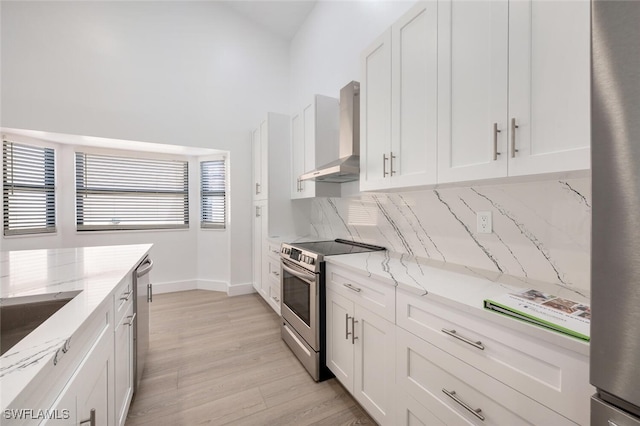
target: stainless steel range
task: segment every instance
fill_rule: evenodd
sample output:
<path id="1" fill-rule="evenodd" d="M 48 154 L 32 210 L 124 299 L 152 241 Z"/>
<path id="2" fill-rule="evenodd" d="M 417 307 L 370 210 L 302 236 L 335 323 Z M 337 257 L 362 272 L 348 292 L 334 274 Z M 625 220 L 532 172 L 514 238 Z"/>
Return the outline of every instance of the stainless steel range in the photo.
<path id="1" fill-rule="evenodd" d="M 281 275 L 282 325 L 281 334 L 283 339 L 317 382 L 332 377 L 331 372 L 327 369 L 325 359 L 325 256 L 350 254 L 384 250 L 386 248 L 345 240 L 338 239 L 331 241 L 281 244 Z"/>

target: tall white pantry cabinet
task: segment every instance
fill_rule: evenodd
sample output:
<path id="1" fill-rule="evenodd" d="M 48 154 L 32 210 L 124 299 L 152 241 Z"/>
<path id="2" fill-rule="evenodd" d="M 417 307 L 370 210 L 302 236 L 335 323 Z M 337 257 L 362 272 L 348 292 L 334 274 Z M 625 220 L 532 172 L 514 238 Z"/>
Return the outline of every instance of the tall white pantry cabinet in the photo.
<path id="1" fill-rule="evenodd" d="M 279 294 L 279 288 L 271 278 L 274 276 L 272 262 L 270 264 L 268 237 L 276 235 L 286 235 L 291 233 L 294 222 L 291 203 L 290 182 L 291 173 L 290 152 L 290 118 L 286 115 L 275 113 L 267 113 L 266 117 L 252 133 L 253 173 L 253 237 L 253 287 L 279 314 Z"/>

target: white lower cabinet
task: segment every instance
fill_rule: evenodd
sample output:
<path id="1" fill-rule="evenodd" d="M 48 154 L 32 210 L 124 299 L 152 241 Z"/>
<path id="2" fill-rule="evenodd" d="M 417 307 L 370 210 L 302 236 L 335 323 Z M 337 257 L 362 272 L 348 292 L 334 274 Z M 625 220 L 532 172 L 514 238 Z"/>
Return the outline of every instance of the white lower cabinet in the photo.
<path id="1" fill-rule="evenodd" d="M 447 425 L 550 425 L 559 426 L 576 424 L 532 399 L 513 389 L 433 345 L 398 327 L 397 334 L 397 384 L 401 392 L 411 396 L 420 402 L 422 411 L 429 417 L 419 420 L 424 424 L 431 424 L 429 419 L 435 417 L 440 422 Z M 419 410 L 404 407 L 404 403 L 400 400 L 399 412 L 406 413 L 408 409 L 415 418 Z"/>
<path id="2" fill-rule="evenodd" d="M 326 306 L 327 312 L 327 334 L 326 339 L 328 367 L 345 387 L 379 424 L 394 424 L 394 403 L 395 377 L 394 367 L 395 325 L 345 297 L 328 289 Z"/>
<path id="3" fill-rule="evenodd" d="M 97 339 L 73 374 L 52 406 L 52 410 L 58 410 L 61 414 L 63 410 L 68 410 L 69 418 L 66 424 L 104 426 L 115 424 L 112 392 L 113 388 L 113 339 L 111 333 L 112 328 L 106 324 Z M 56 420 L 50 420 L 40 424 L 61 424 Z"/>
<path id="4" fill-rule="evenodd" d="M 399 289 L 396 294 L 397 306 L 397 325 L 401 327 L 457 358 L 549 408 L 580 424 L 587 424 L 589 420 L 589 398 L 596 390 L 589 385 L 588 376 L 589 361 L 588 357 L 514 331 L 501 325 L 432 300 L 427 296 L 417 296 Z"/>
<path id="5" fill-rule="evenodd" d="M 134 319 L 133 315 L 133 303 L 129 300 L 125 314 L 115 328 L 114 352 L 115 392 L 115 410 L 116 416 L 115 420 L 117 425 L 124 425 L 131 400 L 133 392 L 133 323 Z"/>

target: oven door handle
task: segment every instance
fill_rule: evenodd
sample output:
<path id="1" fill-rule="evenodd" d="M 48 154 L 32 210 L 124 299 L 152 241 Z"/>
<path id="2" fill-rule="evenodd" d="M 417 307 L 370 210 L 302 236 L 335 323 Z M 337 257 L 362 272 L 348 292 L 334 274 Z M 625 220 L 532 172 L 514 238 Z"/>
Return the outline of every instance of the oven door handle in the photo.
<path id="1" fill-rule="evenodd" d="M 283 263 L 281 263 L 282 268 L 287 272 L 296 277 L 301 279 L 311 285 L 315 284 L 316 279 L 315 278 L 315 274 L 305 274 L 297 271 L 287 266 Z"/>

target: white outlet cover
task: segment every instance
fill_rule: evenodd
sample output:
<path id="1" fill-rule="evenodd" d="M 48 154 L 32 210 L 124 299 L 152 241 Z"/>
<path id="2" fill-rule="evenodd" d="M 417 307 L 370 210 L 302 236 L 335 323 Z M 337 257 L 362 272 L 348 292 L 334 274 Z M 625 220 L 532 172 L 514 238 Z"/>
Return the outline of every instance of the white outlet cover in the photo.
<path id="1" fill-rule="evenodd" d="M 481 233 L 492 234 L 492 216 L 491 211 L 477 211 L 477 232 Z"/>

